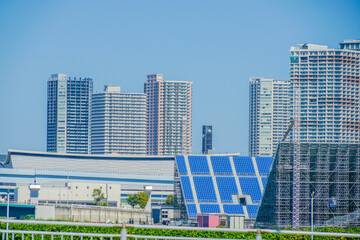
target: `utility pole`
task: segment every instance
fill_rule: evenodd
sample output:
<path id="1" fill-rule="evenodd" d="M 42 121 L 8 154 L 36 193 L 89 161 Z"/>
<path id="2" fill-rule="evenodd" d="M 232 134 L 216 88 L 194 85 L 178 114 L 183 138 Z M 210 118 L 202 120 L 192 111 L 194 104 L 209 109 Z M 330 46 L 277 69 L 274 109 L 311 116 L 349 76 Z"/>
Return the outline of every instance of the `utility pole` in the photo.
<path id="1" fill-rule="evenodd" d="M 311 232 L 313 232 L 313 208 L 314 194 L 316 192 L 312 192 L 311 197 Z M 313 240 L 313 233 L 311 236 L 311 240 Z"/>
<path id="2" fill-rule="evenodd" d="M 10 207 L 9 209 L 10 199 L 10 188 L 8 188 L 7 197 L 7 218 L 6 231 L 7 229 L 6 236 L 6 240 L 8 240 L 9 222 L 8 222 L 9 220 L 9 213 Z"/>

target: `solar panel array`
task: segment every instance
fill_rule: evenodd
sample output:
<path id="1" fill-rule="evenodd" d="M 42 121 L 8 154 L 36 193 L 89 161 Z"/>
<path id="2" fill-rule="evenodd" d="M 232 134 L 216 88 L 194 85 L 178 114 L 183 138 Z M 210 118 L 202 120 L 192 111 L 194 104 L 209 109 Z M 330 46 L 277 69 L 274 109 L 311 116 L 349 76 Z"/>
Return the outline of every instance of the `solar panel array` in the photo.
<path id="1" fill-rule="evenodd" d="M 232 195 L 234 194 L 238 194 L 238 190 L 236 186 L 235 178 L 233 177 L 225 177 L 217 176 L 216 179 L 219 191 L 220 197 L 222 202 L 228 202 L 232 203 L 233 202 Z"/>
<path id="2" fill-rule="evenodd" d="M 211 177 L 203 176 L 194 176 L 193 179 L 197 195 L 198 201 L 201 202 L 217 202 L 216 194 L 215 191 L 212 179 Z"/>
<path id="3" fill-rule="evenodd" d="M 230 161 L 229 156 L 211 156 L 211 161 L 213 168 L 215 174 L 224 175 L 232 175 L 232 171 Z"/>
<path id="4" fill-rule="evenodd" d="M 256 157 L 256 161 L 258 166 L 259 172 L 262 175 L 267 175 L 270 170 L 271 165 L 273 161 L 273 158 L 271 157 Z"/>
<path id="5" fill-rule="evenodd" d="M 180 184 L 184 201 L 185 201 L 186 210 L 189 217 L 195 217 L 199 214 L 204 213 L 221 213 L 242 215 L 246 218 L 255 218 L 267 180 L 268 175 L 272 162 L 272 157 L 258 157 L 254 158 L 245 156 L 230 156 L 223 155 L 219 156 L 211 155 L 202 155 L 198 156 L 176 156 L 176 162 L 178 173 L 180 176 Z"/>
<path id="6" fill-rule="evenodd" d="M 262 194 L 261 191 L 259 183 L 257 178 L 245 177 L 239 177 L 239 179 L 243 194 L 249 194 L 251 197 L 252 201 L 256 203 L 260 202 Z"/>

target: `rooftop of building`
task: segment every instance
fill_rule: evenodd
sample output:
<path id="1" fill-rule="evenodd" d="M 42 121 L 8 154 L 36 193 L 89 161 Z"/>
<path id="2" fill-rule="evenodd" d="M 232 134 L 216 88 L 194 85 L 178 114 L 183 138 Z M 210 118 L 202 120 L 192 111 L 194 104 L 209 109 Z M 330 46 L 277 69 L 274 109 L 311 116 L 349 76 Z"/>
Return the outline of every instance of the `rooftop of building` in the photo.
<path id="1" fill-rule="evenodd" d="M 360 39 L 347 39 L 349 40 L 345 40 L 341 43 L 339 44 L 348 43 L 360 43 Z"/>
<path id="2" fill-rule="evenodd" d="M 301 43 L 303 44 L 298 44 L 298 46 L 296 47 L 292 47 L 291 46 L 290 51 L 301 50 L 327 50 L 328 48 L 328 46 L 324 45 L 313 44 L 305 43 Z"/>
<path id="3" fill-rule="evenodd" d="M 315 44 L 307 43 L 301 43 L 296 47 L 292 47 L 291 46 L 290 51 L 307 50 L 319 51 L 330 50 L 335 50 L 333 47 L 332 49 L 328 49 L 328 46 L 324 45 Z M 344 40 L 344 41 L 339 43 L 340 47 L 339 49 L 335 49 L 337 50 L 359 50 L 358 47 L 354 48 L 344 48 L 344 46 L 347 46 L 353 44 L 360 44 L 360 39 L 347 39 L 349 40 Z"/>
<path id="4" fill-rule="evenodd" d="M 80 81 L 83 80 L 87 80 L 92 81 L 92 78 L 85 77 L 81 77 L 77 78 L 75 77 L 71 78 L 73 77 L 68 77 L 68 78 L 67 77 L 67 74 L 59 73 L 55 73 L 57 74 L 51 74 L 51 78 L 50 76 L 49 80 L 59 79 L 58 78 L 67 78 L 68 81 L 69 80 L 73 80 L 76 81 L 76 80 Z"/>
<path id="5" fill-rule="evenodd" d="M 174 157 L 166 156 L 125 155 L 112 154 L 106 155 L 84 154 L 55 153 L 15 150 L 8 150 L 7 158 L 5 163 L 0 163 L 0 167 L 4 168 L 19 169 L 41 170 L 52 171 L 77 172 L 123 174 L 134 175 L 173 176 L 174 161 Z"/>
<path id="6" fill-rule="evenodd" d="M 144 96 L 147 94 L 141 93 L 135 93 L 123 92 L 121 91 L 121 87 L 116 85 L 105 85 L 103 91 L 98 91 L 94 94 L 109 94 L 107 93 L 114 94 L 123 94 L 140 95 L 144 95 Z"/>

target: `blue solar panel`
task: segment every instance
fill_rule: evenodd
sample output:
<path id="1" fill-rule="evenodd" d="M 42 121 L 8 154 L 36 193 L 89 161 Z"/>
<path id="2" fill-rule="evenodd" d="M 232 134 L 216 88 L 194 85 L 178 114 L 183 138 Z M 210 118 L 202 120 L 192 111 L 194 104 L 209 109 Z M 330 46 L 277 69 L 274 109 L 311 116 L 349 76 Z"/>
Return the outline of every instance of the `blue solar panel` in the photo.
<path id="1" fill-rule="evenodd" d="M 181 183 L 184 194 L 185 201 L 188 202 L 194 202 L 194 200 L 193 193 L 192 193 L 190 181 L 188 176 L 181 176 Z"/>
<path id="2" fill-rule="evenodd" d="M 200 204 L 201 213 L 220 213 L 220 209 L 218 204 Z"/>
<path id="3" fill-rule="evenodd" d="M 251 197 L 253 202 L 260 202 L 262 194 L 261 193 L 260 187 L 258 181 L 256 177 L 239 177 L 239 179 L 241 187 L 243 194 L 250 194 Z"/>
<path id="4" fill-rule="evenodd" d="M 244 214 L 243 206 L 238 204 L 225 204 L 223 205 L 224 209 L 224 212 L 228 214 Z"/>
<path id="5" fill-rule="evenodd" d="M 221 201 L 224 202 L 233 202 L 232 197 L 233 194 L 238 194 L 238 190 L 236 185 L 235 178 L 233 177 L 216 177 L 216 179 L 220 195 Z"/>
<path id="6" fill-rule="evenodd" d="M 237 175 L 256 175 L 255 172 L 251 157 L 238 156 L 234 156 L 233 158 L 234 160 L 234 164 L 236 169 Z"/>
<path id="7" fill-rule="evenodd" d="M 250 219 L 251 218 L 255 218 L 256 216 L 257 211 L 258 209 L 258 205 L 248 205 L 246 206 L 249 214 Z"/>
<path id="8" fill-rule="evenodd" d="M 271 157 L 256 157 L 256 161 L 259 171 L 260 175 L 268 175 L 270 170 L 271 165 L 273 161 L 273 158 Z"/>
<path id="9" fill-rule="evenodd" d="M 189 217 L 197 217 L 197 215 L 196 204 L 187 204 L 187 208 Z"/>
<path id="10" fill-rule="evenodd" d="M 264 188 L 266 188 L 266 186 L 268 179 L 267 177 L 262 177 L 262 180 Z"/>
<path id="11" fill-rule="evenodd" d="M 212 177 L 202 176 L 194 176 L 193 178 L 196 191 L 198 200 L 200 202 L 217 202 L 217 200 L 216 196 L 212 179 Z"/>
<path id="12" fill-rule="evenodd" d="M 192 175 L 193 174 L 210 174 L 209 168 L 206 156 L 188 156 L 189 163 Z"/>
<path id="13" fill-rule="evenodd" d="M 185 160 L 184 156 L 177 155 L 175 156 L 178 169 L 179 173 L 179 174 L 183 175 L 187 175 L 187 170 L 185 162 Z"/>
<path id="14" fill-rule="evenodd" d="M 214 174 L 223 175 L 233 175 L 232 169 L 231 167 L 230 160 L 228 156 L 210 156 L 214 172 Z"/>

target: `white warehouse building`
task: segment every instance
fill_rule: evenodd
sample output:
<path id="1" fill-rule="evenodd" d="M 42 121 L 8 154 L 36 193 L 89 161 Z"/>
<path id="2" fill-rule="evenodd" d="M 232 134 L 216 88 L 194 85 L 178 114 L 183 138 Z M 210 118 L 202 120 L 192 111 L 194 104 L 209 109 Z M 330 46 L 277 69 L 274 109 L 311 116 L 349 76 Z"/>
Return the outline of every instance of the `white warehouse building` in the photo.
<path id="1" fill-rule="evenodd" d="M 117 206 L 125 202 L 127 195 L 143 191 L 146 186 L 152 186 L 151 197 L 152 203 L 161 203 L 165 201 L 167 196 L 174 193 L 174 157 L 165 156 L 119 155 L 97 155 L 79 154 L 51 153 L 13 150 L 9 150 L 6 161 L 0 164 L 0 183 L 3 185 L 13 185 L 17 186 L 21 193 L 21 189 L 28 188 L 34 181 L 49 190 L 39 190 L 39 201 L 56 201 L 64 203 L 77 199 L 87 201 L 94 199 L 90 196 L 94 188 L 100 188 L 112 203 Z M 55 195 L 51 197 L 45 194 L 54 194 L 47 188 L 57 188 L 61 197 Z M 27 198 L 20 198 L 23 200 Z"/>

